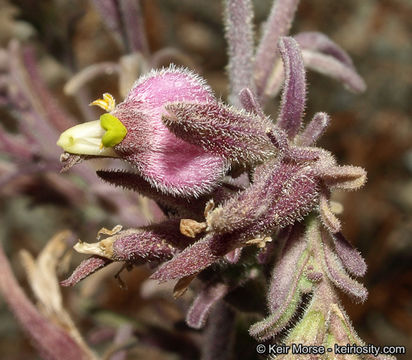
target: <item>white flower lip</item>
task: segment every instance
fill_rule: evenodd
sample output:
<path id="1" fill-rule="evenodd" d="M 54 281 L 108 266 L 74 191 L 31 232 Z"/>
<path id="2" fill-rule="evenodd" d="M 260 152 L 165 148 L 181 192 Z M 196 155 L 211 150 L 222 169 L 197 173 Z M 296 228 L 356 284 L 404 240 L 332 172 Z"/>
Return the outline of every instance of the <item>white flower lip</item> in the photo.
<path id="1" fill-rule="evenodd" d="M 74 126 L 63 132 L 57 142 L 57 145 L 61 147 L 64 151 L 72 154 L 100 156 L 115 157 L 119 157 L 113 149 L 114 148 L 107 147 L 103 147 L 102 142 L 102 138 L 106 131 L 106 130 L 101 127 L 100 120 L 96 120 Z"/>

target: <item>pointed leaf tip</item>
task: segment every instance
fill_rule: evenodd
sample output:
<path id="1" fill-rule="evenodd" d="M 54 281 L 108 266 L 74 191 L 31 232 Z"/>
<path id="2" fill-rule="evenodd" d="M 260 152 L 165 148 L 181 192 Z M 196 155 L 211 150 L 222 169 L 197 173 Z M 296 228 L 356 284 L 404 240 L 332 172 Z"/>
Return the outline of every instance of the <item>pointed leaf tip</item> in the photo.
<path id="1" fill-rule="evenodd" d="M 314 144 L 320 137 L 330 122 L 330 118 L 329 118 L 328 114 L 321 112 L 317 112 L 307 126 L 305 128 L 301 134 L 297 137 L 296 143 L 301 146 L 310 146 Z"/>
<path id="2" fill-rule="evenodd" d="M 204 287 L 199 293 L 188 311 L 186 317 L 186 323 L 191 327 L 195 329 L 201 329 L 205 324 L 209 314 L 215 304 L 221 299 L 225 296 L 228 291 L 228 286 L 222 283 L 215 284 L 209 284 Z"/>
<path id="3" fill-rule="evenodd" d="M 98 256 L 92 256 L 80 262 L 80 264 L 67 279 L 60 282 L 60 285 L 64 287 L 73 286 L 85 278 L 96 272 L 98 270 L 106 266 L 112 262 L 112 261 L 106 258 Z"/>

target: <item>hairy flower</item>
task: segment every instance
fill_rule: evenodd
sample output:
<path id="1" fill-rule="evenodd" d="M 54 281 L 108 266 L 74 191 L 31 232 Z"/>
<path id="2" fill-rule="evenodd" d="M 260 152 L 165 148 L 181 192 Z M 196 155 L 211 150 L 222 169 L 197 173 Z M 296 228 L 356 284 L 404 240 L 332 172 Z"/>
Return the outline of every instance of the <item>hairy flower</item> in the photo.
<path id="1" fill-rule="evenodd" d="M 105 109 L 109 112 L 102 115 L 100 120 L 78 125 L 65 131 L 60 137 L 58 144 L 67 152 L 73 154 L 110 157 L 117 157 L 129 162 L 143 179 L 153 187 L 153 191 L 160 191 L 165 194 L 192 197 L 209 192 L 220 182 L 227 168 L 227 161 L 221 156 L 207 152 L 195 144 L 191 144 L 177 137 L 169 131 L 162 121 L 162 116 L 167 114 L 166 105 L 173 102 L 217 103 L 209 88 L 198 76 L 187 70 L 171 66 L 159 71 L 153 71 L 147 75 L 138 79 L 124 101 L 116 106 L 111 96 L 105 94 L 103 100 L 98 100 L 92 103 Z"/>

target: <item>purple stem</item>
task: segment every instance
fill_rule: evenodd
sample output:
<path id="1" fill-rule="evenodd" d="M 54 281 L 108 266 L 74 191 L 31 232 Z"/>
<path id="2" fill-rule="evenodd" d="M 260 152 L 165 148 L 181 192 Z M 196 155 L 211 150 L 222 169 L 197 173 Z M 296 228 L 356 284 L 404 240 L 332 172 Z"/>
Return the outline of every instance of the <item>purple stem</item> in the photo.
<path id="1" fill-rule="evenodd" d="M 12 41 L 9 47 L 10 55 L 15 59 L 10 64 L 10 74 L 18 89 L 18 93 L 14 94 L 13 101 L 17 104 L 21 104 L 23 99 L 26 104 L 25 106 L 21 105 L 20 108 L 21 119 L 20 123 L 21 131 L 33 142 L 40 145 L 44 153 L 49 153 L 55 150 L 58 154 L 58 148 L 55 142 L 58 137 L 58 132 L 47 123 L 47 115 L 44 110 L 30 81 L 22 56 L 19 44 Z"/>
<path id="2" fill-rule="evenodd" d="M 268 80 L 273 70 L 278 54 L 277 44 L 281 36 L 287 35 L 291 26 L 299 1 L 300 0 L 276 0 L 273 5 L 269 17 L 265 26 L 263 35 L 258 46 L 256 54 L 254 70 L 257 92 L 258 95 L 261 100 L 261 103 L 264 103 L 265 91 Z"/>
<path id="3" fill-rule="evenodd" d="M 48 121 L 60 132 L 77 124 L 77 122 L 61 109 L 62 108 L 56 101 L 47 88 L 38 70 L 36 62 L 33 48 L 25 48 L 22 55 L 24 64 L 31 81 L 31 85 L 38 98 L 39 103 L 41 104 L 47 116 Z"/>
<path id="4" fill-rule="evenodd" d="M 0 291 L 11 310 L 17 318 L 22 327 L 31 339 L 33 344 L 44 359 L 51 360 L 72 360 L 91 359 L 78 344 L 62 329 L 58 327 L 45 318 L 29 300 L 17 282 L 11 269 L 8 260 L 3 251 L 2 247 L 0 247 Z"/>
<path id="5" fill-rule="evenodd" d="M 142 15 L 141 10 L 140 0 L 119 0 L 119 4 L 122 24 L 123 26 L 129 52 L 139 52 L 148 57 L 149 52 L 146 35 L 144 27 L 144 23 Z"/>
<path id="6" fill-rule="evenodd" d="M 226 35 L 228 46 L 229 61 L 228 68 L 230 84 L 230 102 L 236 106 L 240 106 L 239 95 L 240 91 L 245 88 L 249 88 L 253 93 L 255 88 L 253 77 L 253 51 L 254 47 L 253 40 L 253 26 L 252 28 L 253 16 L 252 5 L 250 0 L 225 0 Z"/>
<path id="7" fill-rule="evenodd" d="M 103 21 L 103 22 L 110 30 L 115 31 L 120 33 L 121 22 L 117 2 L 117 0 L 93 0 L 93 2 Z"/>
<path id="8" fill-rule="evenodd" d="M 14 172 L 8 174 L 0 178 L 0 190 L 15 179 L 21 176 L 42 173 L 47 172 L 45 171 L 57 172 L 59 168 L 59 164 L 51 160 L 39 163 L 27 163 L 20 167 Z"/>
<path id="9" fill-rule="evenodd" d="M 29 146 L 21 141 L 15 136 L 11 134 L 6 132 L 0 124 L 0 151 L 9 154 L 14 157 L 19 159 L 28 160 L 32 158 L 33 154 Z"/>

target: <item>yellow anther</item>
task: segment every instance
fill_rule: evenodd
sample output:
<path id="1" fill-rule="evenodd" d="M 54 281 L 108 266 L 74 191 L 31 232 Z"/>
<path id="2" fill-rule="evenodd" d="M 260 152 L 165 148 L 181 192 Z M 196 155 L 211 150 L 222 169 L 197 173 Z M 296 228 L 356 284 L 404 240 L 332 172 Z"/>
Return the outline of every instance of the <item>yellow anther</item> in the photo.
<path id="1" fill-rule="evenodd" d="M 115 100 L 112 95 L 108 93 L 104 93 L 103 95 L 103 99 L 98 99 L 89 104 L 90 106 L 95 105 L 100 107 L 108 112 L 110 112 L 114 110 L 116 104 Z"/>

